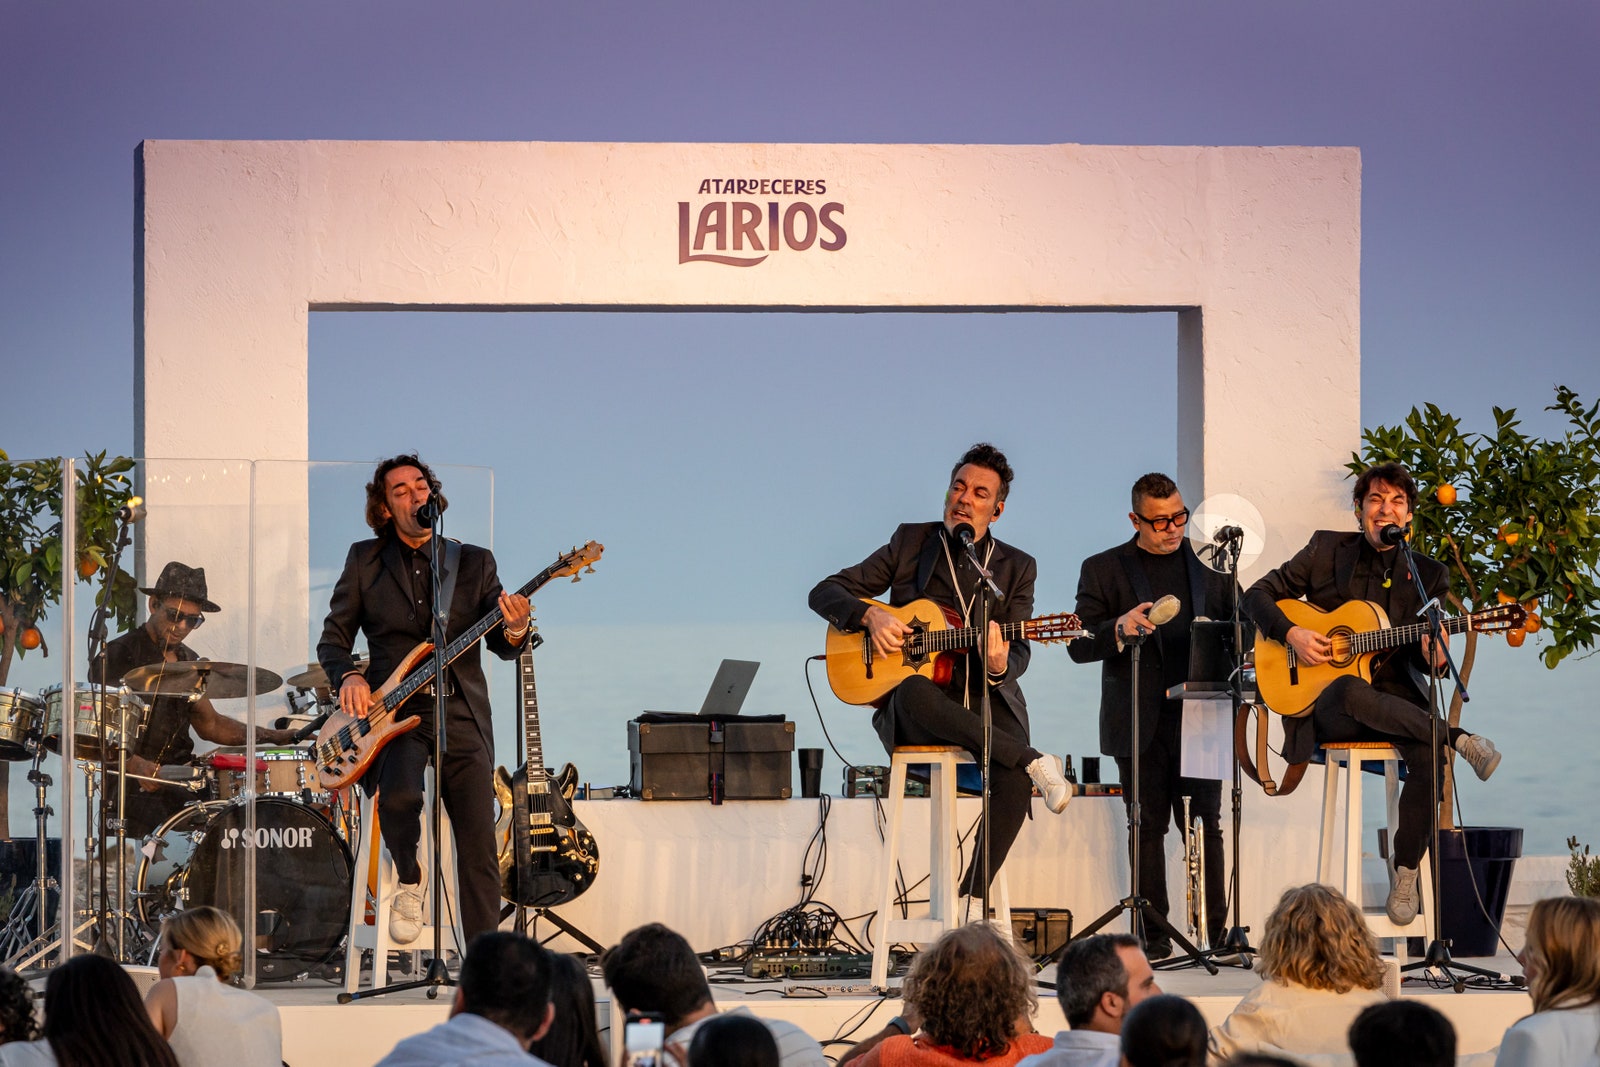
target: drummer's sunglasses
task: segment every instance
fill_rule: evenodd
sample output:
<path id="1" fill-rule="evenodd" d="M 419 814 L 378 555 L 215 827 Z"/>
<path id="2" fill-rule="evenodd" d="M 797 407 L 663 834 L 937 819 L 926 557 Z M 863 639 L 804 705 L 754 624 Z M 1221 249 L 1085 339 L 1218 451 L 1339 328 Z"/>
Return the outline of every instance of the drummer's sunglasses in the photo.
<path id="1" fill-rule="evenodd" d="M 175 624 L 181 622 L 186 624 L 192 629 L 200 627 L 205 621 L 204 615 L 200 613 L 184 613 L 174 608 L 163 606 L 161 609 L 168 621 Z"/>

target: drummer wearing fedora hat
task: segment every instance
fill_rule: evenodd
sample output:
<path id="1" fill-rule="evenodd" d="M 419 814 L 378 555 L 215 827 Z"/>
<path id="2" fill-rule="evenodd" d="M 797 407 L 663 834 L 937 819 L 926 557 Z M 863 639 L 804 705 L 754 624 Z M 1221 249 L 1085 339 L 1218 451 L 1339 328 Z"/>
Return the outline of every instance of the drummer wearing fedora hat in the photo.
<path id="1" fill-rule="evenodd" d="M 155 664 L 196 660 L 199 656 L 183 641 L 206 621 L 206 614 L 221 612 L 221 607 L 209 599 L 204 568 L 173 561 L 168 562 L 153 585 L 139 590 L 148 596 L 149 615 L 141 626 L 107 643 L 103 656 L 91 668 L 93 678 L 115 686 L 134 668 Z M 245 724 L 218 712 L 206 696 L 191 701 L 186 695 L 145 696 L 150 708 L 141 736 L 126 758 L 128 773 L 153 778 L 162 766 L 190 763 L 195 753 L 192 732 L 215 744 L 234 746 L 245 744 Z M 124 815 L 126 832 L 131 836 L 148 835 L 193 798 L 187 791 L 142 779 L 129 779 Z M 292 744 L 293 731 L 257 728 L 258 744 Z"/>

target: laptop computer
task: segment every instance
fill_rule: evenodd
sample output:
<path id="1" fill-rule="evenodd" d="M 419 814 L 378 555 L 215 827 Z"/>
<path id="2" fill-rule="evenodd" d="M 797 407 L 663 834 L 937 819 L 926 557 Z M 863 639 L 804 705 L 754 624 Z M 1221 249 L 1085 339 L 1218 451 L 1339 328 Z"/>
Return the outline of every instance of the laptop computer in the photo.
<path id="1" fill-rule="evenodd" d="M 737 716 L 753 682 L 754 677 L 760 665 L 759 661 L 724 659 L 721 663 L 703 704 L 698 714 L 703 717 L 722 719 Z"/>

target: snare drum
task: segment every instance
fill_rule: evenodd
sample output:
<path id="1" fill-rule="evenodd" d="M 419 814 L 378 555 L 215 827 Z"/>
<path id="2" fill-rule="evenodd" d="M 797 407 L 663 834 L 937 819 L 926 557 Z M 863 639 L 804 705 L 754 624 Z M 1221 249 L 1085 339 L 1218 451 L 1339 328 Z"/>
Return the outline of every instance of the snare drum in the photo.
<path id="1" fill-rule="evenodd" d="M 73 688 L 75 703 L 75 753 L 78 758 L 94 760 L 110 759 L 122 747 L 133 750 L 143 730 L 147 707 L 133 692 L 125 687 L 101 689 L 85 684 L 77 684 Z M 46 706 L 45 746 L 51 751 L 59 753 L 61 748 L 63 708 L 63 686 L 55 685 L 42 690 L 40 695 Z M 99 738 L 102 722 L 106 736 L 106 748 L 102 751 Z"/>
<path id="2" fill-rule="evenodd" d="M 256 751 L 256 790 L 259 796 L 295 800 L 325 809 L 331 804 L 331 796 L 319 786 L 315 762 L 304 750 L 293 748 L 261 748 Z M 219 800 L 230 800 L 242 794 L 245 780 L 243 749 L 235 747 L 215 750 L 206 757 L 214 773 L 213 795 Z"/>
<path id="3" fill-rule="evenodd" d="M 43 701 L 33 694 L 20 689 L 0 689 L 0 760 L 9 761 L 27 760 L 33 758 L 28 741 L 37 732 L 44 715 L 45 706 Z"/>

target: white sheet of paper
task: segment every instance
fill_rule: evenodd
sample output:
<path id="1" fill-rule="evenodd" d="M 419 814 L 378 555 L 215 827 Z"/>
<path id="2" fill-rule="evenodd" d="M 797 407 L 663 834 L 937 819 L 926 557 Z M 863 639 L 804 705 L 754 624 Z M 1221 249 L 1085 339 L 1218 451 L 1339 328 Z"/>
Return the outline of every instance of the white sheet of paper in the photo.
<path id="1" fill-rule="evenodd" d="M 1232 701 L 1227 699 L 1183 700 L 1183 713 L 1181 759 L 1182 774 L 1189 777 L 1231 780 L 1232 776 Z"/>

